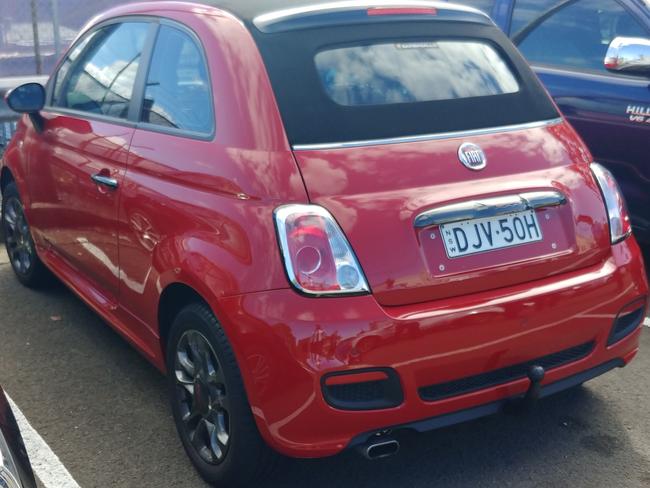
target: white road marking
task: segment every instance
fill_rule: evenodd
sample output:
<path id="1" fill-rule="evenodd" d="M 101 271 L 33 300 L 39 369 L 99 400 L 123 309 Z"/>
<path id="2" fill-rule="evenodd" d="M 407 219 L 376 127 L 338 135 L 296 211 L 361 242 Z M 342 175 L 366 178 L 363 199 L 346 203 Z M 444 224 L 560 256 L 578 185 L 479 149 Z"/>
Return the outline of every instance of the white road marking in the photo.
<path id="1" fill-rule="evenodd" d="M 6 395 L 22 434 L 34 473 L 40 480 L 45 488 L 80 488 L 77 482 L 73 479 L 71 475 L 55 454 L 36 431 L 29 423 L 14 401 L 7 395 Z"/>
<path id="2" fill-rule="evenodd" d="M 644 320 L 644 325 L 648 327 L 650 327 L 650 318 L 646 318 L 645 322 Z"/>

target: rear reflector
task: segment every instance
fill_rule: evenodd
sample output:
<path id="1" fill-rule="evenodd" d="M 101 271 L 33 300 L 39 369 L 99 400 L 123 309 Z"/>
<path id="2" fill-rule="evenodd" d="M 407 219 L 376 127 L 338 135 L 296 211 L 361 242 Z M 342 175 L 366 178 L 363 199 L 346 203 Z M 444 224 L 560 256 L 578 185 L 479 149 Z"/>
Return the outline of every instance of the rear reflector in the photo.
<path id="1" fill-rule="evenodd" d="M 437 8 L 417 7 L 374 7 L 368 9 L 367 12 L 368 16 L 373 16 L 390 15 L 394 16 L 401 15 L 437 15 Z"/>
<path id="2" fill-rule="evenodd" d="M 389 375 L 382 371 L 372 371 L 370 372 L 351 374 L 345 374 L 330 376 L 326 378 L 325 382 L 326 386 L 344 385 L 347 384 L 367 382 L 387 380 Z"/>
<path id="3" fill-rule="evenodd" d="M 371 368 L 332 373 L 325 375 L 321 380 L 321 385 L 324 398 L 329 405 L 335 408 L 343 410 L 372 410 L 392 408 L 399 406 L 403 401 L 403 394 L 400 381 L 396 372 L 389 368 Z"/>
<path id="4" fill-rule="evenodd" d="M 643 322 L 645 318 L 646 306 L 645 297 L 632 303 L 623 308 L 619 313 L 615 321 L 607 343 L 608 346 L 613 344 L 621 340 L 629 335 L 637 329 Z"/>

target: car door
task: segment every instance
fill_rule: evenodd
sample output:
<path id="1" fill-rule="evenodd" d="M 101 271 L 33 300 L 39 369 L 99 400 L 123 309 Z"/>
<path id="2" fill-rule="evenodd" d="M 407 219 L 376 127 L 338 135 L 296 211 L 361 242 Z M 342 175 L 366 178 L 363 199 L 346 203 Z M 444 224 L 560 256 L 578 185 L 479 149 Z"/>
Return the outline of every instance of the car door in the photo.
<path id="1" fill-rule="evenodd" d="M 144 84 L 137 125 L 131 145 L 131 155 L 121 197 L 119 217 L 121 283 L 119 303 L 121 309 L 149 324 L 156 323 L 158 295 L 155 260 L 159 259 L 170 260 L 170 237 L 181 235 L 189 228 L 209 232 L 205 214 L 199 210 L 204 203 L 195 200 L 207 198 L 206 192 L 214 178 L 212 174 L 213 166 L 220 156 L 214 145 L 215 120 L 213 99 L 207 59 L 201 41 L 193 31 L 181 24 L 161 18 Z M 244 232 L 235 232 L 224 223 L 222 231 L 242 238 Z M 233 224 L 232 228 L 239 229 L 238 224 Z"/>
<path id="2" fill-rule="evenodd" d="M 647 189 L 650 182 L 650 166 L 647 154 L 647 144 L 650 138 L 650 78 L 612 73 L 605 69 L 604 60 L 609 44 L 617 37 L 650 38 L 648 13 L 632 2 L 621 2 L 614 0 L 517 0 L 514 5 L 510 32 L 513 40 L 534 68 L 566 116 L 588 145 L 595 159 L 607 165 L 616 176 L 628 201 L 637 238 L 650 243 L 650 193 Z"/>
<path id="3" fill-rule="evenodd" d="M 45 123 L 39 142 L 30 157 L 29 180 L 33 226 L 38 230 L 39 238 L 71 267 L 76 279 L 83 284 L 90 284 L 110 301 L 116 299 L 119 282 L 117 218 L 120 188 L 126 168 L 129 148 L 135 125 L 130 119 L 134 88 L 144 47 L 152 32 L 150 24 L 144 21 L 121 21 L 102 25 L 84 36 L 61 63 L 51 83 L 49 104 L 43 112 Z"/>

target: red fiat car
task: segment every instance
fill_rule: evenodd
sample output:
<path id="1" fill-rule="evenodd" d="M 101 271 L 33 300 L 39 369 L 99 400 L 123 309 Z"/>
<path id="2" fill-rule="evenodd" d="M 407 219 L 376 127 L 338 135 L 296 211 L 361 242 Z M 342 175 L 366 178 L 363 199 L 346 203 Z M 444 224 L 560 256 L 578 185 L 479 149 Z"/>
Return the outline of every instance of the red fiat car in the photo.
<path id="1" fill-rule="evenodd" d="M 295 457 L 326 457 L 357 446 L 371 459 L 395 453 L 401 429 L 429 430 L 526 404 L 627 364 L 637 352 L 648 292 L 642 261 L 619 190 L 610 173 L 595 162 L 514 47 L 486 15 L 471 9 L 421 1 L 312 3 L 286 0 L 222 1 L 212 4 L 160 2 L 121 6 L 92 20 L 58 65 L 46 88 L 24 84 L 7 96 L 10 107 L 25 114 L 2 163 L 3 229 L 9 256 L 19 281 L 28 286 L 42 285 L 51 271 L 168 376 L 173 413 L 183 444 L 199 472 L 211 483 L 246 483 L 267 468 L 276 452 Z"/>

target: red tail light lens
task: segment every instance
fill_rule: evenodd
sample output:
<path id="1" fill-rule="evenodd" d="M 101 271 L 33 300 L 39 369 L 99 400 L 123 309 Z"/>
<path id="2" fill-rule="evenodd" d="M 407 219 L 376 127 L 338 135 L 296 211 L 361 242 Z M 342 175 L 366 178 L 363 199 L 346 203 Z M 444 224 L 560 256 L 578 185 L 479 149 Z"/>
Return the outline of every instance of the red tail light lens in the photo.
<path id="1" fill-rule="evenodd" d="M 611 172 L 601 165 L 597 163 L 592 163 L 591 168 L 595 178 L 599 185 L 604 200 L 608 215 L 610 229 L 611 243 L 615 244 L 627 238 L 632 232 L 632 228 L 629 215 L 624 198 L 616 181 Z"/>
<path id="2" fill-rule="evenodd" d="M 300 291 L 314 295 L 325 295 L 369 292 L 369 288 L 360 266 L 347 240 L 333 217 L 324 208 L 313 205 L 287 205 L 277 209 L 275 213 L 276 226 L 286 271 L 291 282 Z"/>

